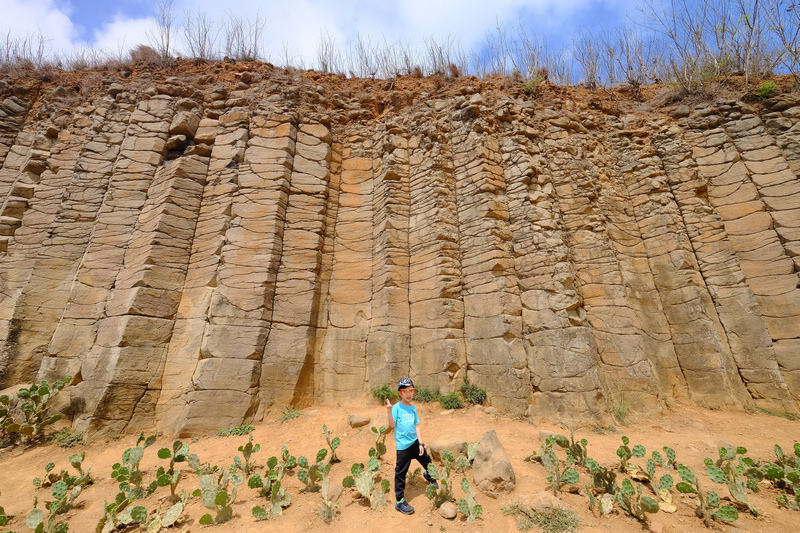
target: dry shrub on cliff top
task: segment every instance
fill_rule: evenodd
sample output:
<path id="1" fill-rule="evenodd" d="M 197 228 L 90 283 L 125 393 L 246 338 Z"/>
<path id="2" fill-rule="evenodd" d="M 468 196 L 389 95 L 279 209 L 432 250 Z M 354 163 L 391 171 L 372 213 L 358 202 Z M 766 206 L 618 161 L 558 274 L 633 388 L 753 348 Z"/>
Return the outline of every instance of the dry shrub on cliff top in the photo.
<path id="1" fill-rule="evenodd" d="M 161 64 L 161 60 L 158 53 L 155 49 L 147 45 L 141 44 L 131 51 L 130 54 L 131 59 L 136 66 L 143 67 L 155 67 Z"/>

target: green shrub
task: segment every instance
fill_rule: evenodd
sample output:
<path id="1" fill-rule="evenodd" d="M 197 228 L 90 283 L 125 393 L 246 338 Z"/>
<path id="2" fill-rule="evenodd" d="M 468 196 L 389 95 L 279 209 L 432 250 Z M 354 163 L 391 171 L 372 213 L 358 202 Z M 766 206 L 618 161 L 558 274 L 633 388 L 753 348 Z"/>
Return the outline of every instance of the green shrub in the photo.
<path id="1" fill-rule="evenodd" d="M 230 436 L 244 436 L 250 433 L 255 430 L 255 427 L 249 424 L 241 424 L 241 425 L 234 427 L 223 429 L 217 431 L 217 436 L 227 437 Z"/>
<path id="2" fill-rule="evenodd" d="M 290 406 L 286 406 L 281 416 L 281 421 L 287 421 L 301 416 L 301 412 L 298 410 Z"/>
<path id="3" fill-rule="evenodd" d="M 579 522 L 577 515 L 573 511 L 563 509 L 556 507 L 552 507 L 543 512 L 537 513 L 532 521 L 545 533 L 551 533 L 574 532 L 578 530 Z"/>
<path id="4" fill-rule="evenodd" d="M 486 391 L 470 383 L 466 377 L 460 389 L 465 400 L 470 403 L 475 404 L 482 404 L 486 399 Z"/>
<path id="5" fill-rule="evenodd" d="M 440 405 L 445 409 L 458 409 L 463 407 L 461 400 L 458 394 L 454 392 L 445 394 L 440 397 Z"/>
<path id="6" fill-rule="evenodd" d="M 384 384 L 379 387 L 372 389 L 372 395 L 377 398 L 383 403 L 386 399 L 393 400 L 400 398 L 398 392 L 387 384 Z"/>
<path id="7" fill-rule="evenodd" d="M 82 433 L 72 433 L 71 428 L 65 428 L 52 436 L 52 440 L 59 446 L 63 448 L 71 448 L 81 444 L 83 444 Z"/>
<path id="8" fill-rule="evenodd" d="M 439 389 L 431 389 L 426 387 L 422 387 L 418 389 L 414 397 L 414 401 L 426 402 L 426 403 L 438 401 L 440 397 Z"/>
<path id="9" fill-rule="evenodd" d="M 770 80 L 766 80 L 760 84 L 760 85 L 755 91 L 753 95 L 753 99 L 758 100 L 762 100 L 770 98 L 776 95 L 779 91 L 779 87 L 774 81 Z"/>

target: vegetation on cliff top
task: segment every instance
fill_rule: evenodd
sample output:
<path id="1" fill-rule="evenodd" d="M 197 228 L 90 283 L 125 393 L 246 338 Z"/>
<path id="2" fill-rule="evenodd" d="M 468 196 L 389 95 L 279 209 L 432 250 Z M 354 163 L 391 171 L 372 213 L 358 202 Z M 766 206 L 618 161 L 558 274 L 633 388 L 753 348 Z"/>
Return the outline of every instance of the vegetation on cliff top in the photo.
<path id="1" fill-rule="evenodd" d="M 399 76 L 443 76 L 512 77 L 530 94 L 535 94 L 539 83 L 546 80 L 557 85 L 583 84 L 588 87 L 639 86 L 651 83 L 669 83 L 688 93 L 704 92 L 734 76 L 743 76 L 748 90 L 772 74 L 791 74 L 794 89 L 800 89 L 800 6 L 791 0 L 712 0 L 661 2 L 654 0 L 640 0 L 635 21 L 623 27 L 582 31 L 560 50 L 552 47 L 530 27 L 497 24 L 474 51 L 465 49 L 457 37 L 425 38 L 416 46 L 408 42 L 389 42 L 362 35 L 343 49 L 328 32 L 318 39 L 316 58 L 311 66 L 291 56 L 286 46 L 275 62 L 286 68 L 313 68 L 320 72 L 358 78 L 389 79 Z M 249 20 L 230 12 L 223 21 L 213 20 L 202 11 L 177 13 L 171 0 L 157 2 L 156 25 L 148 32 L 148 40 L 129 52 L 112 53 L 86 48 L 66 56 L 50 50 L 46 35 L 13 38 L 9 31 L 0 47 L 0 74 L 32 76 L 48 80 L 58 75 L 58 69 L 80 71 L 98 69 L 126 72 L 140 67 L 167 68 L 180 58 L 198 61 L 250 61 L 271 59 L 265 48 L 267 18 L 258 15 Z"/>

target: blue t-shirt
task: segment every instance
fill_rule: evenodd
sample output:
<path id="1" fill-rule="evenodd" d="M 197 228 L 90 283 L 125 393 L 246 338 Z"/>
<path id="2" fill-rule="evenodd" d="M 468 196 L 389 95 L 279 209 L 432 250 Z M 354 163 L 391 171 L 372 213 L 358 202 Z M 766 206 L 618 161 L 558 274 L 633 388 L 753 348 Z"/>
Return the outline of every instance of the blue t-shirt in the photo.
<path id="1" fill-rule="evenodd" d="M 417 440 L 416 429 L 416 425 L 420 423 L 416 407 L 403 405 L 402 402 L 397 402 L 392 409 L 392 416 L 395 422 L 395 434 L 396 446 L 398 450 L 404 450 L 408 448 Z"/>

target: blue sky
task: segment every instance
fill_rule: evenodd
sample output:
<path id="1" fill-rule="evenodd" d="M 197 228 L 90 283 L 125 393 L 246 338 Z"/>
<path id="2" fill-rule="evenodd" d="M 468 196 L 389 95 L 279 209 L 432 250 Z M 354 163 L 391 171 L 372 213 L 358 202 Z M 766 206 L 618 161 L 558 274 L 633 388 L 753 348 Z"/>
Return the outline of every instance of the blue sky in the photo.
<path id="1" fill-rule="evenodd" d="M 354 40 L 359 32 L 375 39 L 400 40 L 421 45 L 424 37 L 442 38 L 450 34 L 458 37 L 465 49 L 477 49 L 486 32 L 493 29 L 497 23 L 515 24 L 519 21 L 555 46 L 570 42 L 572 35 L 581 30 L 612 29 L 627 22 L 627 17 L 636 15 L 637 0 L 405 0 L 401 2 L 365 0 L 295 0 L 291 2 L 268 0 L 173 0 L 173 9 L 179 21 L 187 9 L 194 13 L 200 9 L 216 20 L 224 20 L 227 12 L 253 19 L 257 10 L 267 23 L 263 42 L 268 60 L 276 59 L 285 47 L 312 67 L 320 32 L 327 31 L 342 48 Z M 72 49 L 87 46 L 118 54 L 148 40 L 145 34 L 154 27 L 155 3 L 151 0 L 120 0 L 112 1 L 82 0 L 0 0 L 0 11 L 6 15 L 0 22 L 1 35 L 21 36 L 41 32 L 47 37 L 54 52 L 67 54 Z"/>

